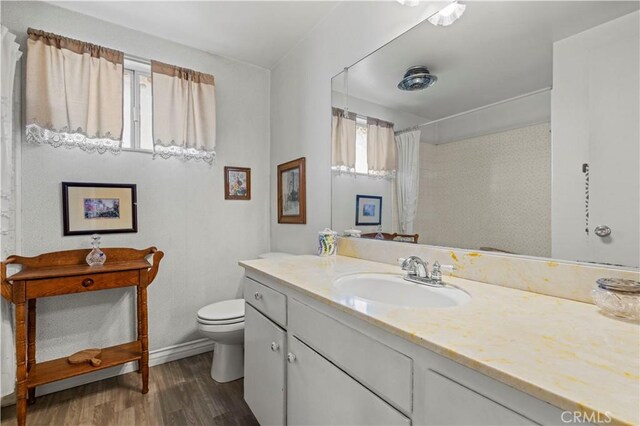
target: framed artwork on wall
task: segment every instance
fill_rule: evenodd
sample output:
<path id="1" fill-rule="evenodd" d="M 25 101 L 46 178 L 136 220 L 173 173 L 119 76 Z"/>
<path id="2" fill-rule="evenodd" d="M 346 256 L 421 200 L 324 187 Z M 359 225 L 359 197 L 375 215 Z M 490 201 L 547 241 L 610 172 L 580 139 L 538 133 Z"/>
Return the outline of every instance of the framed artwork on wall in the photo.
<path id="1" fill-rule="evenodd" d="M 278 180 L 277 184 L 278 192 L 278 223 L 301 224 L 306 224 L 306 188 L 305 157 L 278 165 Z"/>
<path id="2" fill-rule="evenodd" d="M 381 225 L 382 209 L 382 196 L 356 195 L 356 225 L 362 225 L 366 226 L 373 225 Z"/>
<path id="3" fill-rule="evenodd" d="M 251 200 L 251 168 L 231 167 L 224 167 L 225 185 L 225 199 L 232 200 Z"/>
<path id="4" fill-rule="evenodd" d="M 92 234 L 120 233 L 137 232 L 137 209 L 136 184 L 83 183 L 71 182 L 62 182 L 63 228 L 64 236 Z"/>

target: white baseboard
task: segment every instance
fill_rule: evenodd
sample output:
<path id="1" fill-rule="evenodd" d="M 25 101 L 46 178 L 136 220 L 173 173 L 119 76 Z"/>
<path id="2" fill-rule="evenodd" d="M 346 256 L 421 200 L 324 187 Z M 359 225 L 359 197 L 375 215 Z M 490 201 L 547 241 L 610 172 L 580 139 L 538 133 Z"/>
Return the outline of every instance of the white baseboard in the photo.
<path id="1" fill-rule="evenodd" d="M 137 367 L 137 362 L 131 362 L 122 365 L 78 376 L 44 385 L 37 388 L 36 395 L 40 396 L 60 391 L 131 372 L 136 371 Z M 196 355 L 213 350 L 214 346 L 214 342 L 207 338 L 203 338 L 155 350 L 149 352 L 149 367 Z M 4 406 L 15 404 L 15 393 L 2 397 L 1 405 Z"/>

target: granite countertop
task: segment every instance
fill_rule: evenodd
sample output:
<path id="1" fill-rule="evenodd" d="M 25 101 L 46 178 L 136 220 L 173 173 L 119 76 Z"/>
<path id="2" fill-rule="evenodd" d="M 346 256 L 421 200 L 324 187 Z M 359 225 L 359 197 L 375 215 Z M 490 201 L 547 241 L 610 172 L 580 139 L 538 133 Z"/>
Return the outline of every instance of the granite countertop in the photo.
<path id="1" fill-rule="evenodd" d="M 598 413 L 602 416 L 609 413 L 613 424 L 640 424 L 640 329 L 639 324 L 605 316 L 593 305 L 459 278 L 443 277 L 446 282 L 461 288 L 473 296 L 466 305 L 441 309 L 419 308 L 402 308 L 380 305 L 367 306 L 365 313 L 343 303 L 344 299 L 333 286 L 333 281 L 343 275 L 366 272 L 402 274 L 401 267 L 347 257 L 294 256 L 282 258 L 243 261 L 238 264 L 248 270 L 266 274 L 282 284 L 444 356 L 563 409 Z"/>

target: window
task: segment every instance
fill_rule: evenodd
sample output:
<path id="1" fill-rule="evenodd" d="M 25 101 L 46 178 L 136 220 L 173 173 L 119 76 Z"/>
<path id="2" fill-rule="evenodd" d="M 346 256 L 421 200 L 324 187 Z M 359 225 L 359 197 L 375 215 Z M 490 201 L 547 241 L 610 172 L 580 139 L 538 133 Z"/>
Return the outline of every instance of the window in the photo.
<path id="1" fill-rule="evenodd" d="M 122 149 L 149 152 L 153 151 L 152 121 L 152 93 L 150 65 L 148 64 L 128 59 L 125 59 L 124 65 L 125 67 L 123 79 L 123 128 Z"/>
<path id="2" fill-rule="evenodd" d="M 363 117 L 358 116 L 356 119 L 356 148 L 355 173 L 368 174 L 367 151 L 367 119 Z"/>

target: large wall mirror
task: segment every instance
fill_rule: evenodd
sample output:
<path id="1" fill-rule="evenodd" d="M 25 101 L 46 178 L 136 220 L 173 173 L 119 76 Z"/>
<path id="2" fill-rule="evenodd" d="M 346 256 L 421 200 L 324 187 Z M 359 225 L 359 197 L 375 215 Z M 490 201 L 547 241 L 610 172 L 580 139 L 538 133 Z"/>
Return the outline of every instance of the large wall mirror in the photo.
<path id="1" fill-rule="evenodd" d="M 357 230 L 362 237 L 638 268 L 640 260 L 640 39 L 638 2 L 582 1 L 467 2 L 464 14 L 450 26 L 435 26 L 428 19 L 332 78 L 332 225 L 335 231 Z"/>

